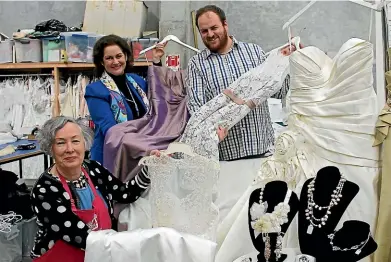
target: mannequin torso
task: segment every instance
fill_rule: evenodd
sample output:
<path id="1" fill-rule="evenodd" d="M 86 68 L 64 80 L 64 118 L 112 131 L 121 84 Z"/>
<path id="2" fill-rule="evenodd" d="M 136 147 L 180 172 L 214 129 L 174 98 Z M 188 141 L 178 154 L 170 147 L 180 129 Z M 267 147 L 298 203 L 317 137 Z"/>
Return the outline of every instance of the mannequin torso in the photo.
<path id="1" fill-rule="evenodd" d="M 283 203 L 286 198 L 288 191 L 288 187 L 286 182 L 280 181 L 273 181 L 266 184 L 263 191 L 262 200 L 263 202 L 267 202 L 267 206 L 266 213 L 272 213 L 275 208 L 278 204 Z M 270 239 L 270 248 L 271 252 L 268 261 L 283 261 L 287 258 L 285 254 L 281 254 L 281 257 L 277 260 L 275 249 L 277 242 L 277 238 L 284 235 L 297 212 L 299 205 L 299 201 L 297 196 L 294 192 L 290 192 L 289 202 L 288 203 L 290 208 L 287 219 L 289 221 L 281 225 L 281 233 L 274 232 L 267 234 Z M 248 221 L 249 229 L 251 238 L 254 246 L 260 253 L 257 257 L 259 262 L 267 261 L 264 254 L 265 250 L 265 245 L 264 236 L 262 233 L 266 233 L 268 232 L 263 232 L 256 236 L 253 228 L 251 223 L 252 219 L 250 210 L 254 203 L 259 203 L 262 189 L 256 189 L 251 193 L 249 201 Z"/>

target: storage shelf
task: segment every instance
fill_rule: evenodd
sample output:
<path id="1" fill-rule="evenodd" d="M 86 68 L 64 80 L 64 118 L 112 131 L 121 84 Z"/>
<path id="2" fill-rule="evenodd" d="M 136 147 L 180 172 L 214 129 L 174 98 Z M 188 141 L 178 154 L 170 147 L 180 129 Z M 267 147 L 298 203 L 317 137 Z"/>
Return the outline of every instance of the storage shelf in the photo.
<path id="1" fill-rule="evenodd" d="M 91 69 L 95 67 L 93 63 L 58 63 L 42 62 L 40 63 L 12 63 L 0 64 L 0 69 L 6 69 L 10 70 L 15 69 L 41 69 L 60 68 L 66 68 L 73 69 L 71 68 L 80 69 Z M 137 67 L 148 66 L 152 64 L 153 63 L 143 62 L 134 62 L 134 66 Z"/>

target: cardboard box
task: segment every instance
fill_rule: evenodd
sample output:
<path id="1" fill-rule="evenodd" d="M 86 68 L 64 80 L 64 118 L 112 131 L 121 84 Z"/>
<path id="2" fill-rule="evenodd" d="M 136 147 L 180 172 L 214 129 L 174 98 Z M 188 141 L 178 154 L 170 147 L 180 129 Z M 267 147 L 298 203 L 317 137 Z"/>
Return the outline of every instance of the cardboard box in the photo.
<path id="1" fill-rule="evenodd" d="M 121 1 L 103 0 L 101 1 L 86 1 L 86 7 L 83 26 L 83 31 L 106 35 L 111 34 L 115 34 L 124 37 L 141 37 L 143 31 L 145 30 L 147 21 L 148 9 L 147 5 L 142 1 L 135 0 L 129 1 Z"/>

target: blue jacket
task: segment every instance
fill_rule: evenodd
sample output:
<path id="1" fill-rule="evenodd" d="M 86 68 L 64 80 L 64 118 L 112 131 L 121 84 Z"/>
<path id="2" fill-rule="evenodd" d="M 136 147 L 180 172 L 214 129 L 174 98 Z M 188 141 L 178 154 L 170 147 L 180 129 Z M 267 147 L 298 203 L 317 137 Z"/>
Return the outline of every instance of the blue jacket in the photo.
<path id="1" fill-rule="evenodd" d="M 85 97 L 90 115 L 95 125 L 94 138 L 93 144 L 91 150 L 91 160 L 94 160 L 104 165 L 103 160 L 103 150 L 105 137 L 108 130 L 113 126 L 117 124 L 113 115 L 111 108 L 111 98 L 110 93 L 106 86 L 99 80 L 88 85 L 85 92 Z M 137 83 L 144 92 L 147 93 L 147 82 L 140 76 L 131 73 L 130 75 Z M 127 120 L 133 120 L 133 114 L 124 96 L 123 98 L 127 113 Z M 138 99 L 145 107 L 145 105 L 141 97 L 130 82 L 128 85 L 131 89 L 133 94 L 135 94 L 135 99 Z"/>

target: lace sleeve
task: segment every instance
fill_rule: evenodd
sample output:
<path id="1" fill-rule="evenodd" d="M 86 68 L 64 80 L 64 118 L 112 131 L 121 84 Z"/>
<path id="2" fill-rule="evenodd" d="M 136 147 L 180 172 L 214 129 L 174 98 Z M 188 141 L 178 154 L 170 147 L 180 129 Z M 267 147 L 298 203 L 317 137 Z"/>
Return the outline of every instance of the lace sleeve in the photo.
<path id="1" fill-rule="evenodd" d="M 289 82 L 285 82 L 289 69 L 289 56 L 284 56 L 276 49 L 271 51 L 264 63 L 257 67 L 249 71 L 247 75 L 243 75 L 237 83 L 237 90 L 236 94 L 244 100 L 252 100 L 258 107 L 269 98 L 276 94 L 280 90 L 286 94 L 286 90 L 289 86 Z M 282 85 L 286 87 L 281 90 Z"/>

